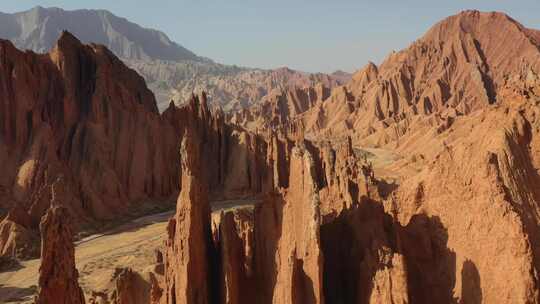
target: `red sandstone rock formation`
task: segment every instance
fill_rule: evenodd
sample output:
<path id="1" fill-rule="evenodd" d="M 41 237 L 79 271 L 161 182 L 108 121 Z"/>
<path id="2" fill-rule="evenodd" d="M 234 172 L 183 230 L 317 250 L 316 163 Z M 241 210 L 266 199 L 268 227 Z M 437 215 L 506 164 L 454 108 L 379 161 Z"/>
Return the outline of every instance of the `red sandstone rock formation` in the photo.
<path id="1" fill-rule="evenodd" d="M 537 272 L 539 268 L 537 253 L 539 244 L 538 228 L 540 224 L 539 211 L 540 193 L 537 186 L 540 180 L 537 173 L 539 162 L 538 108 L 540 83 L 530 70 L 521 76 L 517 75 L 517 83 L 510 82 L 497 93 L 501 97 L 500 106 L 478 111 L 471 118 L 459 117 L 449 129 L 431 139 L 424 144 L 440 148 L 425 156 L 431 163 L 424 170 L 404 182 L 398 190 L 398 217 L 400 222 L 412 227 L 416 213 L 421 212 L 440 219 L 440 223 L 446 230 L 443 235 L 454 255 L 448 262 L 447 275 L 450 286 L 455 284 L 455 296 L 465 301 L 503 302 L 508 303 L 523 302 L 538 303 L 539 297 Z M 414 253 L 413 265 L 422 269 L 418 278 L 412 282 L 417 301 L 426 301 L 437 297 L 433 288 L 426 289 L 432 277 L 425 271 L 434 265 L 422 261 L 420 256 L 434 254 L 431 250 L 420 251 L 412 245 L 405 245 L 404 249 L 406 254 Z M 408 236 L 404 244 L 413 241 Z M 499 280 L 503 276 L 512 280 Z"/>
<path id="2" fill-rule="evenodd" d="M 59 303 L 70 304 L 85 303 L 84 295 L 82 290 L 78 284 L 78 272 L 75 266 L 75 261 L 73 241 L 73 235 L 69 220 L 69 213 L 67 209 L 57 204 L 54 200 L 53 204 L 42 220 L 40 225 L 42 245 L 41 248 L 41 262 L 39 278 L 39 291 L 35 303 L 42 304 Z M 56 193 L 53 192 L 53 200 L 60 199 L 55 197 Z"/>
<path id="3" fill-rule="evenodd" d="M 194 97 L 186 107 L 178 108 L 173 105 L 162 115 L 176 137 L 182 137 L 181 191 L 175 217 L 169 221 L 164 264 L 164 276 L 152 279 L 152 303 L 429 303 L 539 303 L 540 201 L 540 111 L 540 79 L 538 71 L 538 33 L 524 28 L 504 15 L 465 12 L 441 22 L 407 50 L 393 55 L 380 68 L 371 64 L 354 76 L 351 84 L 338 90 L 326 101 L 317 103 L 305 114 L 293 113 L 300 118 L 291 127 L 329 135 L 347 135 L 353 128 L 358 131 L 341 143 L 337 141 L 312 143 L 299 134 L 295 149 L 280 131 L 256 134 L 225 123 L 222 114 L 209 112 L 205 97 Z M 384 144 L 399 138 L 400 144 L 395 151 L 408 155 L 422 155 L 425 165 L 419 167 L 415 158 L 402 158 L 391 166 L 405 177 L 399 185 L 390 185 L 372 174 L 369 164 L 354 153 L 353 138 Z M 252 209 L 226 211 L 218 215 L 212 236 L 208 196 L 210 191 L 218 197 L 239 197 L 246 194 L 260 194 L 263 201 Z M 62 181 L 56 184 L 53 197 L 61 196 L 60 201 L 76 201 L 78 195 Z M 70 287 L 48 295 L 61 296 L 67 291 L 77 294 L 75 266 L 70 262 L 67 270 Z M 121 299 L 130 299 L 129 280 L 123 279 Z M 65 164 L 59 161 L 59 172 L 66 172 L 68 181 L 76 184 Z M 14 215 L 7 222 L 26 222 L 24 215 Z M 77 107 L 66 103 L 67 121 Z M 46 199 L 48 187 L 43 186 L 38 194 Z M 67 245 L 62 242 L 48 247 L 50 251 Z M 31 180 L 22 179 L 18 185 L 32 184 Z M 494 40 L 495 29 L 504 36 Z M 70 256 L 60 258 L 73 261 L 73 247 Z M 524 59 L 516 66 L 515 57 Z"/>
<path id="4" fill-rule="evenodd" d="M 321 102 L 329 97 L 331 91 L 321 83 L 316 85 L 303 88 L 293 87 L 284 89 L 283 91 L 268 96 L 259 103 L 247 108 L 240 110 L 229 115 L 228 121 L 233 124 L 242 126 L 256 133 L 264 132 L 270 129 L 277 129 L 285 127 L 287 129 L 288 125 L 298 116 L 313 107 L 316 103 Z"/>
<path id="5" fill-rule="evenodd" d="M 309 151 L 300 148 L 296 148 L 292 151 L 290 171 L 290 186 L 287 191 L 283 208 L 283 217 L 281 225 L 281 236 L 276 254 L 277 280 L 274 292 L 273 303 L 324 303 L 323 289 L 322 285 L 323 259 L 320 241 L 320 203 L 318 193 L 318 187 L 315 174 L 315 163 Z"/>
<path id="6" fill-rule="evenodd" d="M 538 75 L 538 36 L 503 15 L 466 12 L 442 22 L 407 50 L 392 56 L 379 68 L 371 64 L 355 76 L 351 85 L 335 91 L 331 97 L 300 116 L 302 120 L 299 127 L 318 132 L 331 127 L 335 132 L 357 130 L 349 140 L 312 143 L 308 140 L 300 140 L 292 151 L 284 135 L 272 133 L 262 139 L 266 144 L 266 162 L 262 168 L 271 172 L 272 187 L 253 211 L 228 211 L 220 215 L 219 223 L 214 231 L 214 243 L 220 254 L 210 256 L 205 269 L 220 275 L 208 281 L 219 284 L 209 288 L 211 294 L 219 294 L 221 303 L 478 303 L 482 302 L 539 303 L 538 273 L 539 213 L 538 171 L 540 167 L 540 146 L 539 125 L 540 81 Z M 381 143 L 401 139 L 397 151 L 409 155 L 421 155 L 425 166 L 419 168 L 415 157 L 399 159 L 392 168 L 407 177 L 400 185 L 390 185 L 370 172 L 370 164 L 355 154 L 352 138 Z M 236 137 L 244 144 L 251 135 L 235 128 L 223 138 Z M 251 171 L 235 165 L 234 176 L 244 184 Z M 503 40 L 493 39 L 495 27 L 509 34 Z M 251 152 L 234 150 L 242 159 Z M 515 65 L 515 57 L 524 57 L 522 65 Z M 507 42 L 515 47 L 502 48 Z M 352 120 L 367 117 L 366 121 Z"/>
<path id="7" fill-rule="evenodd" d="M 165 257 L 165 276 L 162 300 L 166 303 L 197 303 L 202 304 L 211 302 L 211 272 L 210 257 L 213 253 L 210 224 L 210 208 L 208 198 L 208 184 L 205 179 L 204 171 L 206 167 L 201 160 L 201 140 L 198 133 L 188 128 L 182 141 L 181 157 L 182 169 L 182 189 L 177 204 L 177 211 L 175 217 L 169 221 Z"/>
<path id="8" fill-rule="evenodd" d="M 63 202 L 76 216 L 78 223 L 82 219 L 109 219 L 125 211 L 130 203 L 149 197 L 167 197 L 177 189 L 177 173 L 175 167 L 175 136 L 172 128 L 159 117 L 153 95 L 146 87 L 142 78 L 128 68 L 105 48 L 97 45 L 83 45 L 66 31 L 49 54 L 41 55 L 17 50 L 8 41 L 1 41 L 0 48 L 2 82 L 0 92 L 2 102 L 0 114 L 0 133 L 2 137 L 0 160 L 6 167 L 0 183 L 9 189 L 18 205 L 23 205 L 36 223 L 48 208 L 48 191 L 43 191 L 60 175 L 64 175 L 66 183 L 70 183 L 72 197 L 70 201 Z"/>
<path id="9" fill-rule="evenodd" d="M 238 209 L 219 214 L 217 219 L 214 222 L 217 227 L 213 234 L 217 240 L 216 245 L 220 254 L 220 273 L 219 288 L 221 292 L 220 297 L 220 303 L 253 303 L 260 299 L 257 290 L 254 265 L 254 220 L 252 210 L 246 209 Z"/>
<path id="10" fill-rule="evenodd" d="M 441 21 L 407 49 L 390 54 L 384 62 L 378 67 L 371 63 L 356 73 L 348 84 L 334 89 L 331 96 L 324 101 L 316 103 L 311 109 L 299 116 L 293 124 L 305 130 L 306 134 L 323 135 L 328 138 L 341 138 L 347 135 L 352 135 L 356 141 L 368 144 L 384 145 L 395 141 L 415 125 L 429 123 L 423 118 L 437 116 L 446 117 L 467 114 L 497 102 L 497 91 L 504 85 L 505 77 L 519 72 L 525 67 L 530 66 L 536 73 L 540 71 L 540 40 L 536 31 L 526 28 L 506 15 L 499 13 L 484 13 L 476 11 L 466 11 Z"/>
<path id="11" fill-rule="evenodd" d="M 240 127 L 227 124 L 221 112 L 211 113 L 206 102 L 206 95 L 202 93 L 200 97 L 193 96 L 188 104 L 182 107 L 177 107 L 172 103 L 163 114 L 164 119 L 171 122 L 180 138 L 185 132 L 186 128 L 192 128 L 201 139 L 201 161 L 213 170 L 208 170 L 206 177 L 208 181 L 212 197 L 218 199 L 227 199 L 264 194 L 272 190 L 276 182 L 283 183 L 288 173 L 283 169 L 287 167 L 286 156 L 291 147 L 290 142 L 283 138 L 273 138 L 267 134 L 255 134 Z"/>

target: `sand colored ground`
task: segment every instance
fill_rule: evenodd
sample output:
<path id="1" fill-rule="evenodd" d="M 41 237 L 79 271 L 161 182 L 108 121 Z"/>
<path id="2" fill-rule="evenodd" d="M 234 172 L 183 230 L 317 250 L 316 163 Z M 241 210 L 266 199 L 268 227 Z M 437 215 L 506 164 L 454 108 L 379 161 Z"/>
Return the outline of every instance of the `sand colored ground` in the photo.
<path id="1" fill-rule="evenodd" d="M 175 212 L 171 211 L 155 215 L 146 216 L 123 225 L 106 234 L 94 235 L 77 242 L 76 247 L 76 262 L 80 277 L 79 281 L 86 294 L 91 290 L 98 290 L 106 286 L 116 267 L 130 267 L 135 270 L 142 271 L 152 264 L 155 249 L 159 248 L 162 244 L 168 218 Z M 37 285 L 39 267 L 40 263 L 39 259 L 23 262 L 15 271 L 0 273 L 0 303 L 23 303 L 30 300 Z"/>
<path id="2" fill-rule="evenodd" d="M 143 272 L 152 268 L 155 258 L 155 250 L 161 247 L 166 236 L 166 227 L 168 219 L 174 215 L 174 210 L 162 213 L 142 217 L 115 228 L 104 234 L 95 234 L 76 242 L 76 264 L 80 275 L 79 282 L 88 299 L 90 291 L 99 291 L 107 288 L 116 268 L 129 267 L 138 272 Z M 40 259 L 23 262 L 17 267 L 10 271 L 0 273 L 0 303 L 30 303 L 37 287 Z M 240 201 L 231 200 L 212 203 L 213 212 L 218 212 L 222 210 L 252 205 L 258 201 L 246 199 Z"/>

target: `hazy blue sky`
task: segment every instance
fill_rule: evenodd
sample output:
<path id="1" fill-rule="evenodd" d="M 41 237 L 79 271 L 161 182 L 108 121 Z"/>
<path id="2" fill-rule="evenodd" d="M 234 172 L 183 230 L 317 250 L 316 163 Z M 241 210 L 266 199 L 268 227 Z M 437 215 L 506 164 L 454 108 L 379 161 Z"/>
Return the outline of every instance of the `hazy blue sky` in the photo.
<path id="1" fill-rule="evenodd" d="M 372 1 L 356 0 L 273 0 L 269 1 L 253 0 L 223 0 L 219 1 L 191 0 L 187 1 L 179 0 L 49 0 L 38 1 L 30 0 L 5 0 L 0 3 L 0 11 L 11 12 L 25 10 L 37 5 L 46 7 L 55 6 L 66 9 L 95 8 L 107 9 L 140 25 L 162 30 L 173 40 L 198 54 L 223 63 L 254 67 L 271 68 L 286 66 L 300 70 L 329 72 L 339 69 L 351 71 L 361 67 L 369 60 L 379 63 L 390 51 L 401 49 L 420 36 L 433 24 L 443 18 L 464 9 L 478 9 L 486 11 L 504 11 L 528 27 L 540 29 L 540 0 L 449 0 L 445 1 L 421 0 Z"/>

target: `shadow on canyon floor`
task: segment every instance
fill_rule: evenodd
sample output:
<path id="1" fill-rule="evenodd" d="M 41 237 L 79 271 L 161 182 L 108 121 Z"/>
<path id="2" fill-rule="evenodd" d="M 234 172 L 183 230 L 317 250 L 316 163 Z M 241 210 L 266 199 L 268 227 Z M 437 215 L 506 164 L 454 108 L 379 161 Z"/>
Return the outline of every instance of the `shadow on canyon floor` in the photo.
<path id="1" fill-rule="evenodd" d="M 19 303 L 26 300 L 30 300 L 30 296 L 31 297 L 36 294 L 37 289 L 36 285 L 29 288 L 21 288 L 17 287 L 7 286 L 0 284 L 0 294 L 6 295 L 9 297 L 5 298 L 6 303 Z"/>
<path id="2" fill-rule="evenodd" d="M 378 271 L 394 267 L 391 257 L 397 254 L 403 255 L 407 280 L 407 290 L 400 291 L 406 293 L 410 303 L 458 303 L 454 296 L 454 288 L 456 284 L 456 254 L 447 247 L 448 232 L 438 217 L 421 214 L 413 216 L 408 224 L 403 227 L 389 214 L 384 211 L 383 205 L 366 197 L 361 197 L 360 202 L 343 211 L 332 220 L 325 221 L 321 228 L 321 239 L 324 258 L 324 294 L 326 303 L 369 303 L 375 287 L 375 276 Z M 475 265 L 470 261 L 466 261 L 463 266 L 462 275 L 462 299 L 459 303 L 480 303 L 482 298 L 480 287 L 480 277 Z"/>
<path id="3" fill-rule="evenodd" d="M 482 303 L 482 294 L 480 276 L 478 270 L 473 262 L 466 260 L 463 264 L 461 273 L 462 279 L 461 296 L 461 300 L 460 304 L 478 304 Z"/>

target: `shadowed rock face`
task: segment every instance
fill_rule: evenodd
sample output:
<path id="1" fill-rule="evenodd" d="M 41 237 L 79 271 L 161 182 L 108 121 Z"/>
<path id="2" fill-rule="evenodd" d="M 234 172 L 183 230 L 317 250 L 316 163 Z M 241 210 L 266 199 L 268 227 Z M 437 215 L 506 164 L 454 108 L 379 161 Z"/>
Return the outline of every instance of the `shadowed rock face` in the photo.
<path id="1" fill-rule="evenodd" d="M 78 230 L 82 227 L 96 221 L 111 220 L 137 207 L 137 203 L 151 199 L 164 201 L 178 192 L 178 138 L 172 126 L 159 116 L 153 95 L 146 87 L 143 79 L 127 67 L 106 48 L 94 45 L 83 45 L 71 34 L 64 32 L 51 53 L 42 55 L 18 51 L 9 41 L 0 41 L 0 80 L 0 161 L 4 166 L 0 181 L 0 205 L 2 209 L 22 209 L 26 215 L 11 218 L 11 224 L 3 223 L 1 239 L 2 255 L 18 255 L 10 248 L 23 246 L 31 234 L 22 230 L 36 231 L 40 220 L 50 206 L 50 187 L 59 175 L 66 191 L 65 199 L 61 202 L 74 218 L 74 229 Z"/>
<path id="2" fill-rule="evenodd" d="M 69 217 L 69 213 L 65 207 L 54 205 L 49 209 L 41 222 L 40 226 L 42 243 L 41 254 L 41 262 L 39 278 L 39 289 L 36 301 L 37 304 L 64 303 L 81 304 L 85 303 L 83 292 L 78 283 L 78 272 L 75 266 L 75 261 L 73 241 L 73 234 L 70 226 Z"/>
<path id="3" fill-rule="evenodd" d="M 97 46 L 85 46 L 69 33 L 64 33 L 51 53 L 46 55 L 19 52 L 9 42 L 1 41 L 0 47 L 2 82 L 2 104 L 0 132 L 2 140 L 0 160 L 7 165 L 0 181 L 4 187 L 9 189 L 16 204 L 22 204 L 36 223 L 44 213 L 50 199 L 47 189 L 57 176 L 63 175 L 69 194 L 64 203 L 75 216 L 77 224 L 92 219 L 109 219 L 128 210 L 129 203 L 151 197 L 166 197 L 177 190 L 176 149 L 176 136 L 172 128 L 159 117 L 152 93 L 145 87 L 143 79 L 126 67 L 105 48 Z"/>
<path id="4" fill-rule="evenodd" d="M 504 84 L 507 76 L 521 72 L 525 68 L 529 67 L 536 73 L 540 72 L 540 57 L 538 31 L 526 28 L 505 14 L 473 11 L 465 11 L 459 14 L 445 19 L 434 26 L 422 37 L 403 50 L 391 53 L 379 67 L 371 63 L 353 75 L 352 80 L 344 86 L 335 88 L 329 98 L 317 103 L 293 122 L 311 136 L 338 138 L 352 135 L 355 142 L 366 144 L 381 145 L 393 143 L 420 123 L 443 124 L 447 117 L 453 118 L 459 115 L 467 114 L 498 102 L 498 91 Z"/>
<path id="5" fill-rule="evenodd" d="M 18 250 L 29 243 L 41 217 L 50 205 L 50 187 L 59 175 L 66 191 L 65 199 L 62 203 L 74 217 L 74 229 L 78 230 L 97 221 L 110 220 L 129 212 L 145 200 L 166 201 L 180 189 L 180 171 L 178 149 L 187 126 L 197 131 L 201 140 L 201 160 L 214 170 L 203 173 L 208 182 L 212 197 L 220 199 L 236 198 L 264 193 L 287 182 L 288 152 L 291 146 L 287 140 L 249 133 L 241 128 L 225 124 L 222 113 L 211 114 L 204 93 L 201 98 L 193 96 L 188 104 L 180 108 L 172 105 L 162 115 L 158 114 L 152 93 L 147 89 L 142 78 L 126 67 L 104 47 L 94 45 L 84 46 L 72 35 L 65 32 L 51 53 L 43 55 L 19 51 L 6 41 L 0 42 L 0 52 L 3 62 L 0 68 L 1 77 L 0 146 L 0 159 L 5 166 L 0 182 L 0 208 L 5 209 L 19 208 L 27 215 L 7 218 L 1 225 L 0 246 L 2 255 L 29 257 L 32 253 Z"/>
<path id="6" fill-rule="evenodd" d="M 161 116 L 173 125 L 177 134 L 181 137 L 189 128 L 199 136 L 201 147 L 201 160 L 209 169 L 204 172 L 209 185 L 210 192 L 214 199 L 222 199 L 241 198 L 247 196 L 264 194 L 287 183 L 288 175 L 287 169 L 292 143 L 278 134 L 267 132 L 263 134 L 255 134 L 247 131 L 243 128 L 226 123 L 223 113 L 219 111 L 211 112 L 208 107 L 206 95 L 202 93 L 200 97 L 192 96 L 189 103 L 182 107 L 176 107 L 172 102 Z"/>
<path id="7" fill-rule="evenodd" d="M 214 245 L 218 253 L 208 260 L 208 270 L 217 265 L 209 282 L 216 282 L 209 294 L 218 295 L 221 303 L 478 303 L 482 301 L 511 303 L 518 302 L 538 303 L 537 257 L 534 249 L 538 246 L 538 195 L 536 170 L 539 166 L 538 103 L 540 99 L 540 79 L 527 71 L 523 76 L 513 77 L 499 92 L 502 105 L 482 111 L 452 126 L 453 133 L 439 133 L 427 144 L 436 146 L 443 135 L 447 147 L 425 156 L 431 162 L 425 168 L 389 190 L 387 183 L 363 172 L 362 161 L 354 154 L 351 139 L 340 145 L 326 144 L 316 146 L 306 140 L 296 142 L 295 147 L 288 152 L 288 184 L 271 191 L 254 210 L 232 210 L 221 214 L 214 230 Z M 499 280 L 503 273 L 518 280 Z M 243 292 L 243 287 L 258 290 L 256 294 Z"/>

